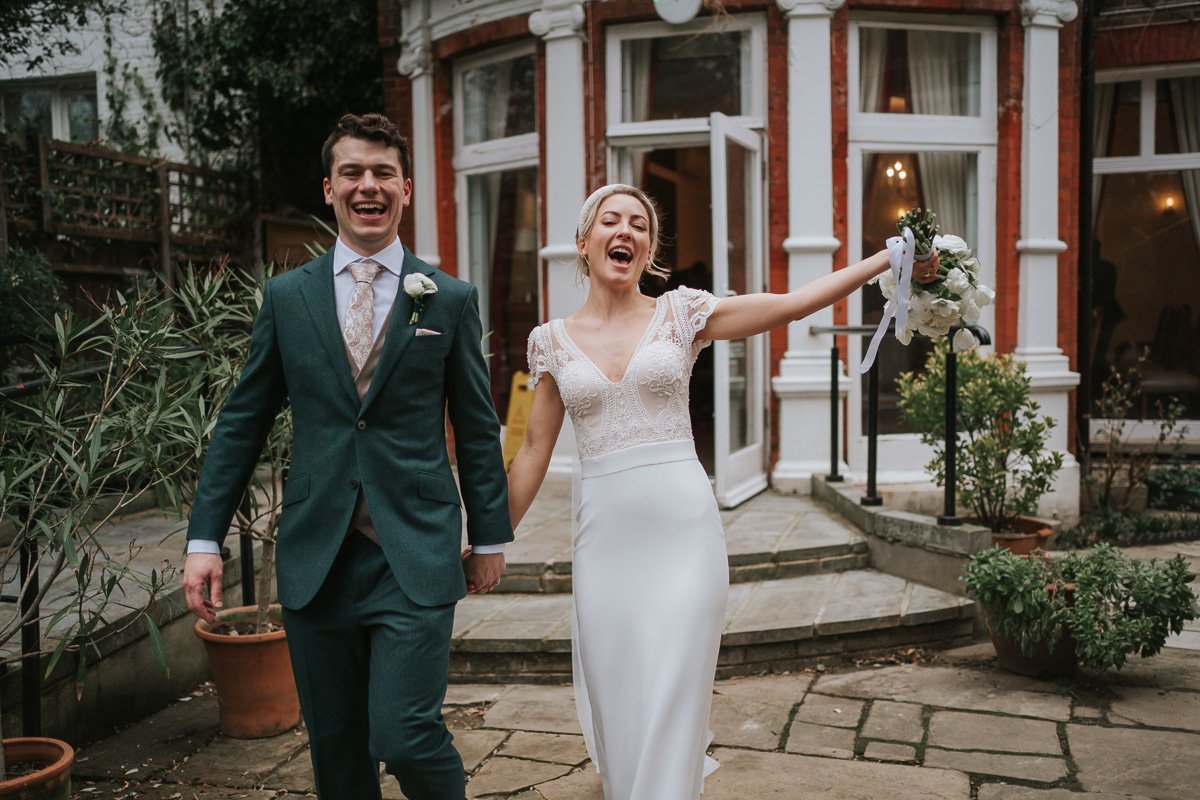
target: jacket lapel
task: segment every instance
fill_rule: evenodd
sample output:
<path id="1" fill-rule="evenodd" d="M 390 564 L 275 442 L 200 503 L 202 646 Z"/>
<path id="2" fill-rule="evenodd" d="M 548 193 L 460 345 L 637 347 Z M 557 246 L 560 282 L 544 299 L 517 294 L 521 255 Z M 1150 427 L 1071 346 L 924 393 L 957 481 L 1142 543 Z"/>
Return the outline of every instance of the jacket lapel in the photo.
<path id="1" fill-rule="evenodd" d="M 308 274 L 302 285 L 302 296 L 323 348 L 333 370 L 335 380 L 356 404 L 359 399 L 354 384 L 341 331 L 338 326 L 333 282 L 332 259 L 332 248 L 325 254 L 300 268 Z"/>
<path id="2" fill-rule="evenodd" d="M 414 255 L 406 246 L 403 251 L 405 255 L 401 275 L 401 284 L 394 302 L 379 363 L 371 382 L 371 386 L 363 401 L 360 413 L 365 411 L 377 395 L 414 337 L 416 325 L 409 324 L 414 301 L 405 293 L 403 286 L 403 277 L 416 271 L 430 276 L 436 269 Z M 426 299 L 427 310 L 431 299 Z"/>

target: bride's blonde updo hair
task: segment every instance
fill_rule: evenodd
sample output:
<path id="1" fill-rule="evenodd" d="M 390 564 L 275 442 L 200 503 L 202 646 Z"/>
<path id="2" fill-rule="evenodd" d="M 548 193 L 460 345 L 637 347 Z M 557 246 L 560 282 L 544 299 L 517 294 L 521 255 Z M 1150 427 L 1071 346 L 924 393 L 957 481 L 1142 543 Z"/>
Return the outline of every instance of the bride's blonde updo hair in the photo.
<path id="1" fill-rule="evenodd" d="M 593 227 L 600 207 L 607 198 L 616 194 L 627 194 L 638 200 L 645 209 L 649 227 L 649 247 L 647 264 L 643 269 L 643 276 L 648 273 L 663 278 L 669 277 L 670 268 L 657 262 L 659 243 L 659 220 L 653 201 L 640 188 L 626 184 L 609 184 L 594 191 L 585 201 L 581 209 L 579 222 L 576 233 L 576 243 L 586 240 Z M 589 275 L 590 266 L 583 255 L 578 255 L 576 259 L 577 272 L 581 278 Z"/>

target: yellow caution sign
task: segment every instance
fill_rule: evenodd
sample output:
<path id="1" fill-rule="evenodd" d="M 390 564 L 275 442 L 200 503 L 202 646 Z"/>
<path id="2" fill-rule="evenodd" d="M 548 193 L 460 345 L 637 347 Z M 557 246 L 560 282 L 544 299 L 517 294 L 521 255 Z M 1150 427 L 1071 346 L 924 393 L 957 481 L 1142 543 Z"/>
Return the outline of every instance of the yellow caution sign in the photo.
<path id="1" fill-rule="evenodd" d="M 505 470 L 507 471 L 524 440 L 532 405 L 533 392 L 529 384 L 530 376 L 528 372 L 518 371 L 513 374 L 506 421 L 506 428 L 502 450 Z"/>

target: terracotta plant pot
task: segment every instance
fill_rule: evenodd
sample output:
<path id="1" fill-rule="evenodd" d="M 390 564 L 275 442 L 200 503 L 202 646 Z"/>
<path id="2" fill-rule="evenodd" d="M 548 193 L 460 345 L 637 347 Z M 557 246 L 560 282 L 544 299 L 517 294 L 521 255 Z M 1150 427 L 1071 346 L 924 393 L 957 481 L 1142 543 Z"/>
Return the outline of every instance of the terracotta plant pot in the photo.
<path id="1" fill-rule="evenodd" d="M 991 638 L 997 653 L 997 664 L 1007 671 L 1030 677 L 1045 678 L 1074 674 L 1078 665 L 1075 650 L 1075 642 L 1068 632 L 1064 632 L 1052 650 L 1043 642 L 1038 643 L 1031 655 L 1025 655 L 1015 641 L 997 633 L 992 625 L 989 614 L 988 626 Z"/>
<path id="2" fill-rule="evenodd" d="M 194 628 L 196 635 L 204 641 L 218 698 L 220 731 L 233 738 L 261 738 L 273 736 L 295 727 L 300 721 L 300 707 L 284 629 L 266 633 L 234 636 L 213 633 L 208 623 L 198 619 Z M 216 623 L 255 622 L 257 607 L 246 606 L 218 611 Z M 277 605 L 270 608 L 271 622 L 282 624 L 281 609 Z"/>
<path id="3" fill-rule="evenodd" d="M 57 739 L 36 737 L 20 737 L 3 740 L 4 756 L 9 767 L 19 762 L 30 763 L 43 766 L 35 772 L 0 782 L 0 798 L 11 798 L 15 800 L 67 800 L 71 795 L 70 769 L 74 758 L 74 750 L 70 745 Z"/>
<path id="4" fill-rule="evenodd" d="M 1004 532 L 993 532 L 992 537 L 993 545 L 1004 547 L 1018 555 L 1026 555 L 1037 549 L 1045 550 L 1054 531 L 1039 520 L 1027 517 L 1019 517 L 1013 521 L 1011 526 L 1013 530 Z"/>

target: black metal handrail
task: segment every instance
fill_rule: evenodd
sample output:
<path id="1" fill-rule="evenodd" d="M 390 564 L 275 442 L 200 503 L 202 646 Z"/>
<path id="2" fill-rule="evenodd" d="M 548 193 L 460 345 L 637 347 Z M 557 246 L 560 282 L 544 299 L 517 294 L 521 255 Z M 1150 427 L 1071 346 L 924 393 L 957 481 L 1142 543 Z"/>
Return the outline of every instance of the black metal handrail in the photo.
<path id="1" fill-rule="evenodd" d="M 957 354 L 951 346 L 946 357 L 945 426 L 945 478 L 943 514 L 937 516 L 939 525 L 956 526 L 963 524 L 956 511 L 956 468 L 957 446 Z M 992 344 L 990 332 L 978 324 L 964 324 L 953 327 L 950 332 L 951 337 L 959 330 L 964 329 L 969 330 L 982 345 Z"/>
<path id="2" fill-rule="evenodd" d="M 956 512 L 957 404 L 957 355 L 951 346 L 946 358 L 945 429 L 945 479 L 943 512 L 937 519 L 940 525 L 955 526 L 962 524 Z M 843 479 L 839 472 L 840 437 L 839 432 L 839 405 L 840 353 L 836 335 L 873 335 L 877 326 L 855 325 L 831 325 L 827 326 L 809 326 L 812 335 L 831 334 L 835 336 L 831 350 L 831 466 L 826 481 L 840 483 Z M 867 426 L 868 449 L 866 494 L 859 500 L 863 506 L 877 506 L 883 503 L 877 492 L 878 387 L 878 358 L 868 371 L 868 403 Z M 966 324 L 952 327 L 950 337 L 960 329 L 970 330 L 982 346 L 992 343 L 990 332 L 978 324 Z"/>
<path id="3" fill-rule="evenodd" d="M 831 466 L 827 481 L 840 483 L 843 479 L 838 471 L 840 445 L 839 426 L 839 411 L 840 399 L 838 388 L 840 373 L 840 353 L 836 335 L 873 335 L 878 326 L 862 325 L 833 325 L 829 326 L 809 326 L 812 335 L 834 334 L 831 350 Z M 868 371 L 868 435 L 867 486 L 866 493 L 859 501 L 863 506 L 877 506 L 882 504 L 882 499 L 877 492 L 878 386 L 878 359 Z"/>

